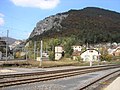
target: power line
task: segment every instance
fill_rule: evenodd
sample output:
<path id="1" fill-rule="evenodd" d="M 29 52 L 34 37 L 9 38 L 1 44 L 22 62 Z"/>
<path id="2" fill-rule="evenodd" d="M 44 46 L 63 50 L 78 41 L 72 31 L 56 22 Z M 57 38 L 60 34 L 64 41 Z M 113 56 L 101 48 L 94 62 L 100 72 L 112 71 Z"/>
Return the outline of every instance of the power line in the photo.
<path id="1" fill-rule="evenodd" d="M 1 28 L 5 29 L 9 29 L 13 31 L 14 29 L 15 31 L 18 30 L 23 31 L 23 30 L 24 29 L 13 28 L 14 27 L 2 26 L 4 27 L 0 27 Z M 28 32 L 29 31 L 25 31 L 25 29 L 24 32 Z"/>

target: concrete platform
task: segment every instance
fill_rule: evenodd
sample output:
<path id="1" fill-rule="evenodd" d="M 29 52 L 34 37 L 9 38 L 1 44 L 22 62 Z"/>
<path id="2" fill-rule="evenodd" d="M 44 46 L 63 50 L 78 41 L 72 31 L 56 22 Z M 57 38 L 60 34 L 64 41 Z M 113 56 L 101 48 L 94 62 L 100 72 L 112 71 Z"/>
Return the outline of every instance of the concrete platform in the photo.
<path id="1" fill-rule="evenodd" d="M 103 90 L 120 90 L 120 77 L 117 78 L 108 86 Z"/>

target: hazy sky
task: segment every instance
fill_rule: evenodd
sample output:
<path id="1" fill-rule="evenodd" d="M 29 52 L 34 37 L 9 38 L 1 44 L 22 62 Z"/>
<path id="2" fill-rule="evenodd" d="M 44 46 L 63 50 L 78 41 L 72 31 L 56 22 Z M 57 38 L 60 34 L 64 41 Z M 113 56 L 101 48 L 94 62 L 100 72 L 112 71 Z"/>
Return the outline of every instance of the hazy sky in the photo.
<path id="1" fill-rule="evenodd" d="M 118 12 L 120 13 L 120 0 L 0 0 L 0 36 L 6 36 L 6 33 L 8 29 L 9 31 L 9 37 L 15 38 L 18 39 L 27 39 L 29 35 L 32 31 L 34 27 L 35 27 L 37 22 L 43 19 L 48 16 L 57 14 L 58 13 L 67 11 L 71 9 L 81 9 L 87 7 L 98 7 L 102 8 L 107 9 Z"/>

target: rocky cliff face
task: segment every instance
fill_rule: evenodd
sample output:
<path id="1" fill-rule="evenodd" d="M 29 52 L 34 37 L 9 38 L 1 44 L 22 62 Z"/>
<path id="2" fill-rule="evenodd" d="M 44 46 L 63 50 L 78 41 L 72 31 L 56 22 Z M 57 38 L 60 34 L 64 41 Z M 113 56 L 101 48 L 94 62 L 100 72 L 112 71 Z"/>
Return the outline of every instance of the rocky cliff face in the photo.
<path id="1" fill-rule="evenodd" d="M 48 17 L 43 20 L 39 21 L 36 25 L 36 26 L 31 34 L 29 38 L 31 38 L 35 36 L 40 35 L 44 32 L 45 32 L 53 28 L 57 30 L 58 31 L 60 31 L 61 27 L 62 28 L 61 24 L 62 20 L 63 20 L 69 15 L 67 14 L 58 14 L 56 15 L 55 15 Z"/>
<path id="2" fill-rule="evenodd" d="M 43 20 L 38 22 L 35 27 L 29 38 L 29 40 L 38 40 L 46 38 L 51 38 L 68 37 L 75 37 L 78 41 L 76 42 L 89 43 L 93 43 L 110 42 L 120 42 L 120 13 L 119 13 L 112 11 L 99 8 L 93 7 L 89 7 L 79 10 L 70 10 L 67 12 L 62 13 L 58 14 L 48 17 Z"/>

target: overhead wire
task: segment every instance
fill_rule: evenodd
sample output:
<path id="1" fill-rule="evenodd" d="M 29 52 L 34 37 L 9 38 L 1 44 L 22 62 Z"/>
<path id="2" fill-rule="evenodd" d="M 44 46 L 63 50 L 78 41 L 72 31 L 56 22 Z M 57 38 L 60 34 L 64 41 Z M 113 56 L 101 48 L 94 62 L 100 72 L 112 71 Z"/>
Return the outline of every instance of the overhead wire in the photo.
<path id="1" fill-rule="evenodd" d="M 10 30 L 10 33 L 12 31 L 12 33 L 14 33 L 14 31 L 18 31 L 18 30 L 21 31 L 21 33 L 30 33 L 28 30 L 23 30 L 24 29 L 17 28 L 12 26 L 2 26 L 2 27 L 0 27 L 0 36 L 7 36 L 5 35 L 6 34 L 6 30 Z M 33 23 L 32 24 L 28 24 L 27 21 L 25 19 L 17 18 L 17 17 L 14 17 L 9 15 L 10 18 L 8 18 L 13 20 L 13 19 L 22 23 L 22 24 L 18 24 L 19 27 L 23 27 L 23 25 L 28 25 L 26 27 L 33 26 L 33 29 L 35 25 Z M 31 29 L 31 32 L 32 32 L 32 29 Z M 20 34 L 20 33 L 19 33 Z M 4 35 L 3 35 L 4 34 Z"/>

